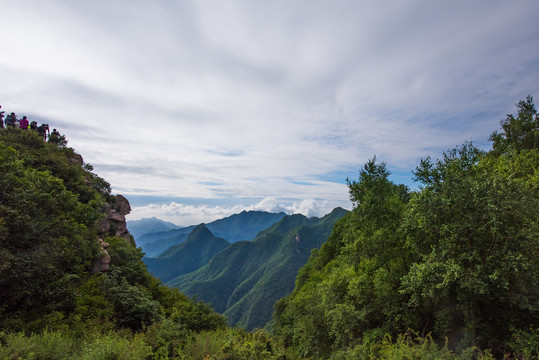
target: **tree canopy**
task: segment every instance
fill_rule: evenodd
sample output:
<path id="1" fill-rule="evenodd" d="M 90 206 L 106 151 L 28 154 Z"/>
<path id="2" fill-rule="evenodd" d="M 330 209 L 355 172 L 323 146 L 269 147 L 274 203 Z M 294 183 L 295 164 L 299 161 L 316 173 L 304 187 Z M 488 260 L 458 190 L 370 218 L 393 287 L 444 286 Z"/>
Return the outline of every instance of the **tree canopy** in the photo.
<path id="1" fill-rule="evenodd" d="M 314 253 L 299 274 L 293 294 L 275 304 L 276 331 L 286 343 L 297 349 L 302 356 L 329 357 L 338 354 L 355 354 L 373 341 L 382 341 L 388 335 L 394 338 L 403 333 L 416 332 L 442 344 L 447 340 L 450 348 L 459 351 L 469 348 L 490 349 L 498 355 L 520 350 L 515 341 L 539 324 L 539 195 L 539 149 L 537 114 L 531 96 L 517 104 L 518 116 L 509 115 L 501 124 L 503 130 L 492 135 L 493 149 L 486 153 L 467 143 L 448 151 L 438 160 L 423 158 L 414 173 L 421 190 L 410 192 L 406 187 L 391 183 L 385 163 L 378 163 L 375 157 L 366 163 L 357 181 L 347 181 L 354 210 L 337 224 L 329 240 L 319 251 Z"/>

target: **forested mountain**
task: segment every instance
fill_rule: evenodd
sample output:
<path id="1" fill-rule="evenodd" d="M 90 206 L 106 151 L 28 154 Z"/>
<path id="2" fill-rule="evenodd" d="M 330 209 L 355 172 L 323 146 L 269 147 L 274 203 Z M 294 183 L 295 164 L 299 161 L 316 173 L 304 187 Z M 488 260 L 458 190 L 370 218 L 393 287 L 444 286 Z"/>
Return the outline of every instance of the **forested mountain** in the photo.
<path id="1" fill-rule="evenodd" d="M 170 248 L 157 258 L 143 258 L 150 272 L 162 281 L 166 282 L 180 275 L 194 271 L 206 264 L 213 256 L 225 248 L 230 244 L 224 239 L 215 237 L 207 227 L 206 225 L 202 224 L 193 229 L 186 241 Z"/>
<path id="2" fill-rule="evenodd" d="M 170 230 L 180 228 L 173 223 L 167 222 L 153 217 L 151 218 L 144 218 L 139 220 L 135 220 L 127 221 L 127 227 L 139 245 L 140 247 L 140 237 L 145 234 L 161 232 L 165 232 Z"/>
<path id="3" fill-rule="evenodd" d="M 285 213 L 272 213 L 261 211 L 243 211 L 239 214 L 235 214 L 206 224 L 207 228 L 217 237 L 221 237 L 231 243 L 239 241 L 250 241 L 261 231 L 266 229 L 284 217 Z M 195 225 L 166 231 L 161 231 L 143 234 L 139 237 L 134 237 L 140 247 L 141 246 L 147 257 L 157 257 L 162 253 L 171 247 L 186 241 L 189 235 L 195 227 Z"/>
<path id="4" fill-rule="evenodd" d="M 195 272 L 180 276 L 168 282 L 169 285 L 175 286 L 187 294 L 212 304 L 216 311 L 223 313 L 229 318 L 229 323 L 250 329 L 264 326 L 271 319 L 274 301 L 292 292 L 298 269 L 306 263 L 312 249 L 319 247 L 328 237 L 336 221 L 346 213 L 344 209 L 338 208 L 322 218 L 308 218 L 299 214 L 288 216 L 261 233 L 251 242 L 236 242 L 216 255 L 209 263 Z"/>
<path id="5" fill-rule="evenodd" d="M 83 165 L 82 157 L 66 146 L 65 138 L 62 143 L 45 142 L 35 131 L 12 128 L 0 129 L 0 359 L 200 359 L 206 357 L 238 359 L 256 356 L 275 359 L 288 358 L 287 351 L 276 342 L 269 349 L 266 344 L 274 341 L 265 334 L 249 334 L 243 331 L 225 329 L 225 319 L 203 303 L 192 301 L 175 289 L 167 288 L 149 273 L 141 260 L 142 254 L 125 228 L 125 215 L 130 209 L 124 197 L 110 195 L 110 184 L 91 172 L 91 165 Z"/>
<path id="6" fill-rule="evenodd" d="M 429 336 L 440 345 L 445 342 L 464 358 L 489 354 L 482 351 L 489 348 L 498 359 L 514 351 L 529 359 L 539 357 L 539 158 L 539 120 L 532 98 L 517 104 L 518 116 L 509 115 L 502 123 L 502 131 L 492 134 L 493 150 L 485 153 L 469 143 L 448 151 L 439 160 L 423 159 L 414 174 L 422 189 L 414 193 L 389 181 L 386 166 L 373 159 L 364 166 L 357 181 L 348 181 L 354 210 L 338 222 L 331 237 L 300 271 L 293 293 L 275 305 L 276 330 L 285 343 L 293 347 L 303 356 L 313 358 L 365 358 L 374 351 L 373 343 L 382 343 L 388 334 L 394 338 L 401 332 L 409 335 L 400 338 L 407 349 L 415 336 Z M 427 348 L 434 344 L 427 339 L 419 341 Z M 429 349 L 430 358 L 443 358 L 434 355 Z"/>

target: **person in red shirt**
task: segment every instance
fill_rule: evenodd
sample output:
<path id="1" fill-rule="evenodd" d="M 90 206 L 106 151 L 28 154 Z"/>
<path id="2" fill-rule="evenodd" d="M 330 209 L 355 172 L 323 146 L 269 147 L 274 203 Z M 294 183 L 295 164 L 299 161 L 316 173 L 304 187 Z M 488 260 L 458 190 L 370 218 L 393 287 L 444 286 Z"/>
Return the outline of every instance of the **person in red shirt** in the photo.
<path id="1" fill-rule="evenodd" d="M 23 129 L 27 130 L 29 126 L 29 122 L 26 116 L 22 116 L 24 117 L 19 121 L 19 126 L 22 130 Z"/>
<path id="2" fill-rule="evenodd" d="M 4 128 L 4 124 L 3 120 L 4 116 L 4 111 L 0 111 L 0 128 Z M 1 106 L 0 104 L 0 108 L 1 110 Z"/>

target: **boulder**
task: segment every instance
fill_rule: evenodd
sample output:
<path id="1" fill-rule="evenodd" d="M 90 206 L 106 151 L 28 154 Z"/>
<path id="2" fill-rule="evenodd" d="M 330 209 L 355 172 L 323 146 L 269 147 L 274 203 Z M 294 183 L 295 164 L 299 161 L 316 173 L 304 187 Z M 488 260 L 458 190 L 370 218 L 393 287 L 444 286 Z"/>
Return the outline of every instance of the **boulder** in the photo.
<path id="1" fill-rule="evenodd" d="M 81 155 L 77 153 L 73 153 L 72 157 L 71 157 L 67 160 L 72 164 L 77 164 L 81 166 L 83 165 L 84 161 L 82 155 Z"/>
<path id="2" fill-rule="evenodd" d="M 130 213 L 131 209 L 129 202 L 124 196 L 120 195 L 116 195 L 115 200 L 115 204 L 114 209 L 115 209 L 120 212 L 124 216 Z"/>
<path id="3" fill-rule="evenodd" d="M 106 249 L 110 246 L 109 244 L 105 242 L 100 238 L 97 240 L 100 242 L 101 246 L 100 255 L 94 259 L 93 267 L 92 272 L 95 273 L 101 272 L 105 272 L 109 270 L 111 258 Z"/>
<path id="4" fill-rule="evenodd" d="M 115 236 L 123 238 L 128 243 L 134 246 L 137 246 L 127 228 L 125 216 L 130 213 L 131 209 L 129 202 L 123 195 L 116 195 L 109 203 L 103 206 L 102 210 L 106 217 L 107 218 L 102 219 L 97 222 L 98 231 L 98 235 L 103 238 L 107 236 Z"/>

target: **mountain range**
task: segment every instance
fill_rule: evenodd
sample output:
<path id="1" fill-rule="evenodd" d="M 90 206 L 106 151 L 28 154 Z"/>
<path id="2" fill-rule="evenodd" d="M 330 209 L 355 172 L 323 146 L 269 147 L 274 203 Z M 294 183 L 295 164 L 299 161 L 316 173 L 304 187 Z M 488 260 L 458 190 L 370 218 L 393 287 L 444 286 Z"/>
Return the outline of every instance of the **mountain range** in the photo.
<path id="1" fill-rule="evenodd" d="M 292 292 L 298 270 L 307 262 L 312 250 L 320 247 L 328 238 L 336 221 L 340 219 L 347 211 L 341 208 L 336 208 L 329 214 L 321 218 L 308 218 L 299 214 L 287 216 L 260 233 L 251 241 L 235 242 L 218 253 L 205 265 L 193 272 L 180 275 L 166 283 L 168 285 L 176 287 L 186 294 L 212 304 L 215 310 L 226 315 L 231 326 L 239 326 L 249 330 L 263 327 L 271 320 L 274 302 Z"/>
<path id="2" fill-rule="evenodd" d="M 166 232 L 170 230 L 179 228 L 180 227 L 170 222 L 164 221 L 155 217 L 150 218 L 145 218 L 138 220 L 128 221 L 128 227 L 131 234 L 136 239 L 138 244 L 141 236 L 147 234 L 161 232 Z"/>
<path id="3" fill-rule="evenodd" d="M 195 227 L 189 235 L 187 240 L 177 245 L 173 246 L 156 258 L 145 258 L 143 259 L 147 266 L 148 270 L 162 281 L 166 282 L 180 275 L 194 271 L 206 264 L 213 256 L 231 244 L 224 239 L 215 237 L 204 223 Z"/>
<path id="4" fill-rule="evenodd" d="M 158 257 L 170 248 L 187 240 L 195 226 L 179 227 L 155 218 L 128 221 L 127 225 L 129 229 L 134 235 L 137 245 L 142 248 L 147 257 Z M 228 217 L 206 224 L 207 228 L 217 237 L 223 238 L 230 243 L 252 240 L 259 232 L 266 229 L 283 218 L 286 214 L 282 212 L 278 213 L 272 213 L 261 211 L 242 211 L 241 213 L 232 215 Z M 157 231 L 138 231 L 145 227 L 148 229 L 157 229 Z"/>

